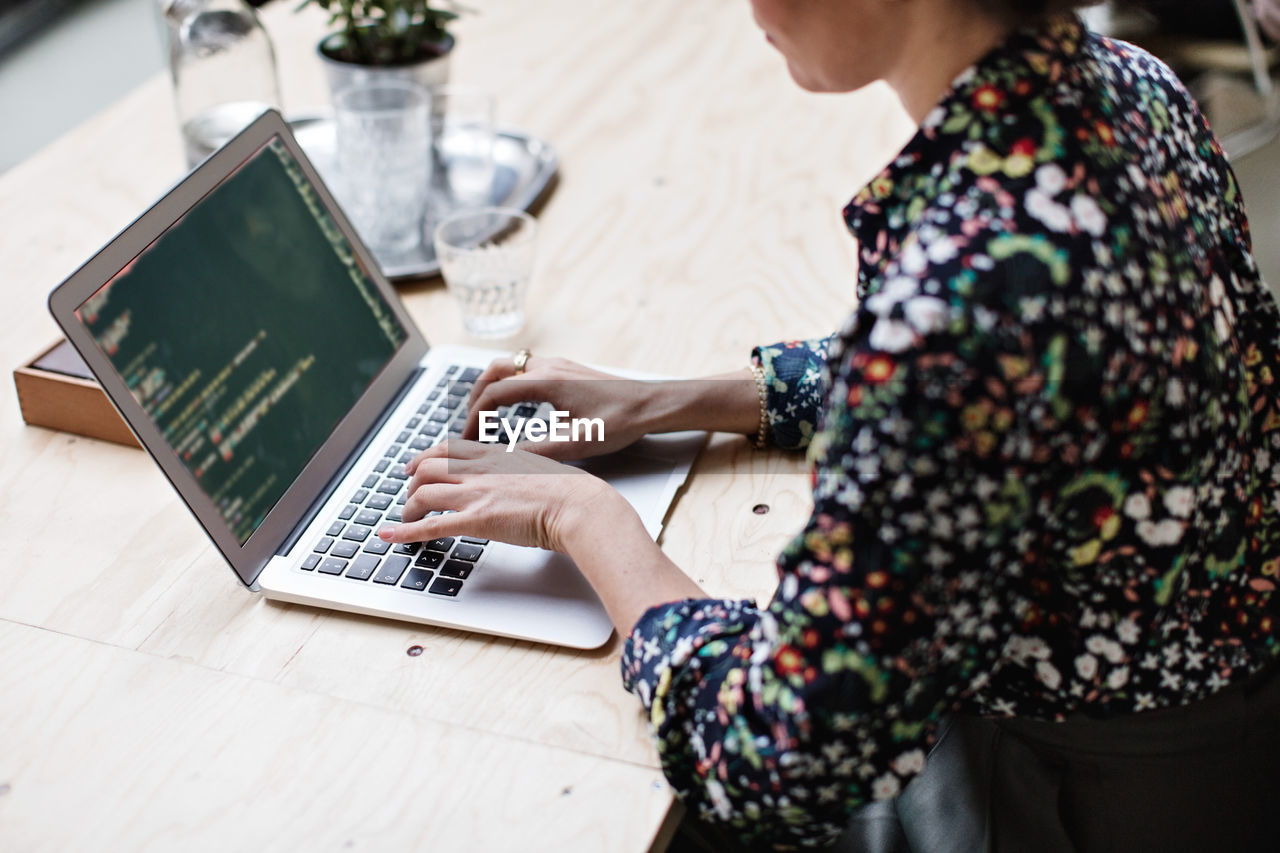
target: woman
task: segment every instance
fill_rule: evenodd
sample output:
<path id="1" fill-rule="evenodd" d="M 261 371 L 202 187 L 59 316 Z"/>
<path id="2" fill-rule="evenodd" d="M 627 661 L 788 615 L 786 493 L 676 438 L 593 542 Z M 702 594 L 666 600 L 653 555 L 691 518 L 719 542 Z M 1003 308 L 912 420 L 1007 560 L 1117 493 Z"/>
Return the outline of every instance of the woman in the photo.
<path id="1" fill-rule="evenodd" d="M 405 524 L 380 534 L 397 543 L 463 533 L 564 550 L 590 579 L 624 636 L 623 682 L 648 709 L 667 776 L 696 816 L 746 846 L 818 845 L 837 839 L 862 803 L 895 799 L 924 768 L 945 716 L 960 720 L 951 755 L 939 747 L 930 762 L 966 774 L 964 756 L 979 756 L 984 787 L 943 779 L 940 797 L 915 784 L 897 801 L 921 816 L 905 823 L 913 848 L 946 849 L 946 833 L 969 818 L 942 814 L 978 792 L 989 796 L 964 813 L 991 819 L 955 849 L 1252 849 L 1274 821 L 1264 800 L 1280 765 L 1276 687 L 1265 675 L 1276 654 L 1274 585 L 1280 572 L 1280 449 L 1276 307 L 1256 273 L 1238 189 L 1218 146 L 1182 85 L 1150 55 L 1088 33 L 1056 0 L 752 0 L 754 16 L 803 88 L 845 92 L 884 78 L 921 126 L 917 135 L 844 211 L 860 247 L 857 309 L 833 339 L 758 347 L 751 368 L 710 383 L 646 385 L 565 381 L 600 375 L 549 357 L 493 364 L 476 388 L 475 411 L 536 397 L 606 421 L 610 448 L 647 433 L 688 427 L 732 431 L 807 451 L 813 466 L 814 515 L 779 558 L 780 586 L 768 606 L 710 598 L 652 544 L 631 509 L 602 482 L 544 457 L 458 441 L 415 460 Z"/>

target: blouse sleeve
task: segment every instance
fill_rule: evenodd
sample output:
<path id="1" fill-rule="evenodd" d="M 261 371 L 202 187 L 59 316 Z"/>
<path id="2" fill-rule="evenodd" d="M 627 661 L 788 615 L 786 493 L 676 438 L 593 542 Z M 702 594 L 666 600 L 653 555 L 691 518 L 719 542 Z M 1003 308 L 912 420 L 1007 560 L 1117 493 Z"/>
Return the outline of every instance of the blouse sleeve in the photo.
<path id="1" fill-rule="evenodd" d="M 767 388 L 766 412 L 770 425 L 769 433 L 773 444 L 784 449 L 798 449 L 806 447 L 815 431 L 827 383 L 826 370 L 829 350 L 833 337 L 823 339 L 791 341 L 756 347 L 752 353 L 752 362 L 763 369 Z"/>
<path id="2" fill-rule="evenodd" d="M 931 320 L 929 325 L 949 329 L 926 340 L 910 329 L 887 328 L 854 336 L 832 380 L 827 421 L 809 451 L 815 462 L 813 516 L 778 561 L 782 580 L 773 600 L 764 608 L 750 601 L 689 600 L 653 607 L 641 617 L 623 647 L 623 681 L 646 707 L 665 772 L 688 806 L 748 842 L 828 843 L 842 831 L 852 808 L 869 800 L 891 798 L 922 768 L 938 719 L 988 679 L 1007 629 L 999 573 L 984 571 L 990 554 L 1015 537 L 1027 511 L 1010 464 L 997 448 L 1015 446 L 1013 413 L 1000 405 L 988 412 L 989 387 L 1002 379 L 1000 363 L 1020 371 L 1023 359 L 997 358 L 981 335 Z M 761 349 L 771 366 L 817 357 L 809 346 Z M 924 316 L 937 305 L 919 304 L 911 315 Z"/>

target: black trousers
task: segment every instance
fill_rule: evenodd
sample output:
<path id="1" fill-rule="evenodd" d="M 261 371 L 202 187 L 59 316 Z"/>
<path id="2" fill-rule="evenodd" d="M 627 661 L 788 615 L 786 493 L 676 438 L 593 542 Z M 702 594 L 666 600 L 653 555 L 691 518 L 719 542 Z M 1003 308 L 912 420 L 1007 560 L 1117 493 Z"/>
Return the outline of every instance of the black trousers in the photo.
<path id="1" fill-rule="evenodd" d="M 841 853 L 1161 853 L 1272 853 L 1280 850 L 1280 676 L 1272 672 L 1193 705 L 1101 721 L 1081 717 L 1060 723 L 956 716 L 946 723 L 923 771 L 896 800 L 870 804 L 853 815 L 846 832 L 832 849 Z M 687 818 L 670 850 L 680 853 L 741 849 L 715 828 Z"/>

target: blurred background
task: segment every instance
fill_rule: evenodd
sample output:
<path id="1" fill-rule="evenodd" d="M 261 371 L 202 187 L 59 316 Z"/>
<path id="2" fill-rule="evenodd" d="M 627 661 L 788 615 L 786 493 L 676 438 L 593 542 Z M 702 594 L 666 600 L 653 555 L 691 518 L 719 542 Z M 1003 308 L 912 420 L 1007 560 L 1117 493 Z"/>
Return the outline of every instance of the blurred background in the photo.
<path id="1" fill-rule="evenodd" d="M 1192 87 L 1228 151 L 1242 186 L 1254 233 L 1255 252 L 1267 281 L 1280 292 L 1280 96 L 1273 80 L 1280 65 L 1280 50 L 1258 21 L 1278 27 L 1268 15 L 1280 15 L 1280 0 L 1239 0 L 1146 0 L 1139 4 L 1126 3 L 1121 11 L 1105 3 L 1085 13 L 1093 28 L 1138 43 L 1168 61 Z M 166 68 L 166 55 L 157 7 L 162 0 L 0 0 L 0 114 L 11 117 L 0 136 L 0 173 L 9 168 Z"/>

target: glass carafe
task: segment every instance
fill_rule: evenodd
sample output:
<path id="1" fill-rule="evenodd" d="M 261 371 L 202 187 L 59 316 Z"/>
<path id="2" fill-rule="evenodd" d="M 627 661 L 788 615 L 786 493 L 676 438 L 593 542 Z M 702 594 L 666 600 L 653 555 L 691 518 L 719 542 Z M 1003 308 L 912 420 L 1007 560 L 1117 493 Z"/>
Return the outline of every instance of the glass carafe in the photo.
<path id="1" fill-rule="evenodd" d="M 178 117 L 189 167 L 195 166 L 256 118 L 266 109 L 280 106 L 274 49 L 254 10 L 243 0 L 160 0 L 168 35 L 169 62 Z"/>

